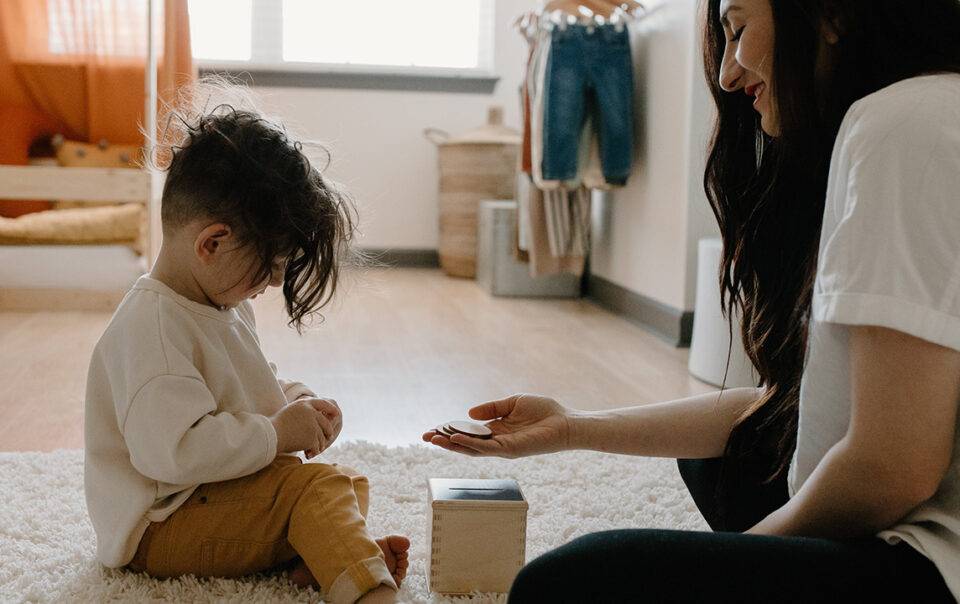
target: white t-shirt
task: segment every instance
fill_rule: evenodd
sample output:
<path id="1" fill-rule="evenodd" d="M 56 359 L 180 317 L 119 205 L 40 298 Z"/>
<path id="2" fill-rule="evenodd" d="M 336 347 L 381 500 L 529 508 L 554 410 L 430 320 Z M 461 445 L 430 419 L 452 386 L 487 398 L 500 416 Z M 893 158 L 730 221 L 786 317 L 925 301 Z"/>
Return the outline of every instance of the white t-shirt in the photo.
<path id="1" fill-rule="evenodd" d="M 247 302 L 225 311 L 191 301 L 150 276 L 142 276 L 126 296 L 94 349 L 89 370 L 85 406 L 85 489 L 88 511 L 97 536 L 97 557 L 105 566 L 116 567 L 129 563 L 148 524 L 164 520 L 183 503 L 200 484 L 246 476 L 268 465 L 276 457 L 277 435 L 268 417 L 302 394 L 313 394 L 302 384 L 277 379 L 275 366 L 267 361 L 260 348 L 251 305 Z"/>
<path id="2" fill-rule="evenodd" d="M 789 472 L 790 493 L 795 495 L 827 452 L 847 433 L 851 406 L 849 339 L 852 325 L 872 325 L 893 329 L 960 351 L 960 74 L 936 74 L 899 81 L 852 104 L 839 130 L 831 162 L 809 332 L 808 355 L 801 386 L 798 445 Z M 903 540 L 935 562 L 952 593 L 960 599 L 960 429 L 956 430 L 952 460 L 935 495 L 879 537 L 893 543 Z"/>

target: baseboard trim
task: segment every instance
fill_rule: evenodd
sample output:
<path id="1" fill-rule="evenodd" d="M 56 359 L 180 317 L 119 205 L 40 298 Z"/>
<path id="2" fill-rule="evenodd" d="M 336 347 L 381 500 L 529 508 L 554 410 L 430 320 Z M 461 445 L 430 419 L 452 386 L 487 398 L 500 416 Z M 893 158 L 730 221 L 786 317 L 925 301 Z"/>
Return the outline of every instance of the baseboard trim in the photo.
<path id="1" fill-rule="evenodd" d="M 440 268 L 439 256 L 436 249 L 376 248 L 363 248 L 363 253 L 377 263 L 389 266 L 401 267 L 434 268 Z"/>
<path id="2" fill-rule="evenodd" d="M 586 279 L 586 296 L 601 306 L 638 324 L 677 347 L 689 347 L 692 333 L 693 319 L 693 312 L 680 310 L 629 290 L 598 276 L 591 274 Z"/>

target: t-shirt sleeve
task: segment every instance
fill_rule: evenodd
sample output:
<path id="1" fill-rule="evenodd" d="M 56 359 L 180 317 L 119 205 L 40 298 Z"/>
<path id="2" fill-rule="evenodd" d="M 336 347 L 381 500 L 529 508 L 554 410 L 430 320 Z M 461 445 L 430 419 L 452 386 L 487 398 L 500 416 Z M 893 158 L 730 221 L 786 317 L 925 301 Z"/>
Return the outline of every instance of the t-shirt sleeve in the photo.
<path id="1" fill-rule="evenodd" d="M 841 129 L 831 166 L 812 313 L 815 320 L 853 325 L 875 325 L 894 329 L 945 346 L 960 350 L 960 114 L 948 108 L 924 106 L 922 98 L 915 107 L 875 108 L 853 106 Z"/>
<path id="2" fill-rule="evenodd" d="M 277 436 L 268 418 L 260 414 L 219 412 L 213 397 L 202 380 L 192 377 L 162 375 L 152 379 L 136 393 L 122 426 L 132 464 L 140 473 L 156 480 L 172 484 L 193 484 L 227 480 L 250 474 L 268 465 L 276 456 Z"/>

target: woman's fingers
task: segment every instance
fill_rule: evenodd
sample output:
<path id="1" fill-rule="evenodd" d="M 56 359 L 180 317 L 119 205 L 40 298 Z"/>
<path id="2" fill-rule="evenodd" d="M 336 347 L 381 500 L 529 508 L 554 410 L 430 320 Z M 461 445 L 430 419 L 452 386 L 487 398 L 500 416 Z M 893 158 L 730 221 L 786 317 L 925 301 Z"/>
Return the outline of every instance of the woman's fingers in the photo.
<path id="1" fill-rule="evenodd" d="M 430 442 L 449 450 L 473 456 L 504 455 L 504 448 L 502 444 L 494 439 L 480 439 L 461 434 L 455 434 L 448 438 L 438 434 Z"/>
<path id="2" fill-rule="evenodd" d="M 517 394 L 504 399 L 487 402 L 472 408 L 468 411 L 470 418 L 478 420 L 490 420 L 500 418 L 509 415 L 514 408 L 518 399 L 521 395 Z"/>
<path id="3" fill-rule="evenodd" d="M 504 452 L 504 446 L 496 437 L 488 439 L 484 439 L 476 438 L 462 434 L 455 434 L 450 437 L 450 442 L 459 447 L 473 451 L 477 454 L 482 455 L 502 455 Z"/>
<path id="4" fill-rule="evenodd" d="M 436 433 L 429 442 L 434 445 L 454 452 L 472 456 L 476 456 L 479 454 L 475 450 L 456 444 L 449 439 Z"/>

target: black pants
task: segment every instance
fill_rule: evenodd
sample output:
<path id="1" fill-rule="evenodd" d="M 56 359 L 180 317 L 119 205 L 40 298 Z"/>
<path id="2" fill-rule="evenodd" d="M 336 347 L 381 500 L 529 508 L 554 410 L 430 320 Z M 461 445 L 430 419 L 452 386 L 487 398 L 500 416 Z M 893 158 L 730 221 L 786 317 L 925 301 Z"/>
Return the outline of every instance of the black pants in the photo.
<path id="1" fill-rule="evenodd" d="M 583 536 L 530 562 L 518 575 L 510 592 L 509 603 L 588 604 L 641 602 L 664 603 L 718 602 L 745 603 L 910 602 L 926 603 L 955 602 L 934 564 L 906 544 L 891 546 L 876 538 L 848 541 L 795 537 L 780 537 L 740 534 L 787 501 L 786 477 L 765 485 L 744 487 L 728 508 L 738 512 L 725 526 L 719 523 L 714 495 L 720 459 L 679 460 L 680 472 L 698 507 L 715 532 L 702 532 L 644 529 L 607 531 Z"/>

